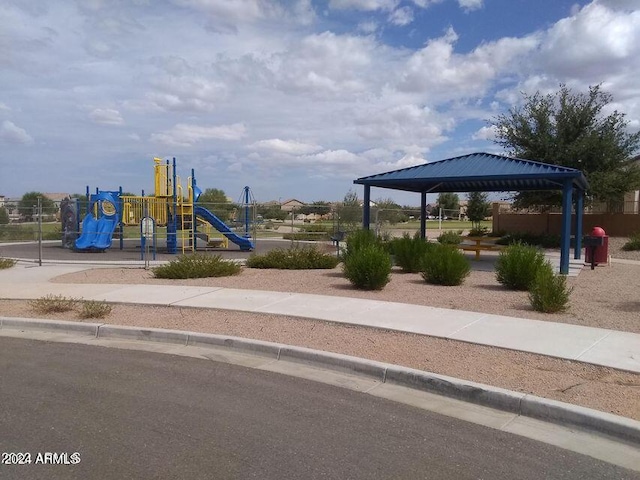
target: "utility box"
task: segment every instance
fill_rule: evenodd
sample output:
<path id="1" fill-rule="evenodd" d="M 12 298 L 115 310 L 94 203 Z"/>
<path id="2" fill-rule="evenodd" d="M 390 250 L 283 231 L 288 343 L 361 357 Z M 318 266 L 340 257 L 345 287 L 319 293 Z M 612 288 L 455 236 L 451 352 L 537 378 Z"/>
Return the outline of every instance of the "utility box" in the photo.
<path id="1" fill-rule="evenodd" d="M 603 228 L 595 226 L 592 230 L 590 235 L 584 237 L 583 242 L 585 249 L 585 262 L 591 264 L 592 270 L 595 265 L 608 263 L 608 237 Z"/>

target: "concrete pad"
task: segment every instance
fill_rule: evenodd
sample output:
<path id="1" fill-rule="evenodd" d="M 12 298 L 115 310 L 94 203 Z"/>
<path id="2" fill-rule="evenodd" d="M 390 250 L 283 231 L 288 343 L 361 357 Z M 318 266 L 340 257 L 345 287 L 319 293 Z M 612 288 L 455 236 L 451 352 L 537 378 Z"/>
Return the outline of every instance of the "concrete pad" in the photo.
<path id="1" fill-rule="evenodd" d="M 169 306 L 177 302 L 213 292 L 218 288 L 214 287 L 200 287 L 180 286 L 158 285 L 117 285 L 119 287 L 110 291 L 94 295 L 90 298 L 94 300 L 100 300 L 110 302 L 131 303 Z"/>
<path id="2" fill-rule="evenodd" d="M 7 283 L 15 284 L 18 283 L 36 283 L 46 281 L 61 275 L 86 270 L 91 267 L 80 265 L 56 265 L 44 264 L 41 266 L 31 264 L 29 265 L 16 264 L 13 268 L 0 270 L 0 284 Z"/>
<path id="3" fill-rule="evenodd" d="M 624 332 L 612 331 L 603 339 L 579 355 L 577 359 L 585 362 L 638 372 L 640 372 L 640 334 Z"/>
<path id="4" fill-rule="evenodd" d="M 207 308 L 214 308 L 247 311 L 262 311 L 261 308 L 284 300 L 297 294 L 290 293 L 221 288 L 216 290 L 212 289 L 208 292 L 198 296 L 194 296 L 178 301 L 173 302 L 173 305 L 177 306 Z"/>
<path id="5" fill-rule="evenodd" d="M 535 353 L 571 359 L 575 359 L 588 348 L 604 338 L 610 332 L 603 329 L 584 327 L 578 327 L 574 325 L 531 320 L 525 320 L 509 317 L 488 314 L 485 318 L 462 329 L 448 338 L 470 342 Z"/>
<path id="6" fill-rule="evenodd" d="M 348 323 L 368 325 L 370 323 L 361 317 L 359 322 L 356 315 L 366 313 L 384 304 L 384 302 L 373 300 L 367 300 L 348 297 L 335 297 L 320 295 L 300 294 L 289 297 L 286 301 L 274 303 L 255 310 L 264 313 L 288 315 Z"/>
<path id="7" fill-rule="evenodd" d="M 487 315 L 482 313 L 451 310 L 433 307 L 386 302 L 371 309 L 348 318 L 347 322 L 401 331 L 441 337 L 447 337 Z"/>

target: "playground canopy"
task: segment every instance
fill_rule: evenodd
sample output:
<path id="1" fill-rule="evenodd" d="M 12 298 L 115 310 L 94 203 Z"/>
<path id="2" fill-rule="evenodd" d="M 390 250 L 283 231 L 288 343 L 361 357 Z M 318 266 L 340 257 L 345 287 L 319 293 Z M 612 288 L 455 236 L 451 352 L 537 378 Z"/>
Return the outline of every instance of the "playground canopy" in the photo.
<path id="1" fill-rule="evenodd" d="M 364 199 L 363 228 L 368 229 L 370 222 L 370 187 L 386 188 L 421 193 L 421 237 L 426 238 L 426 193 L 457 192 L 500 192 L 534 190 L 563 190 L 562 211 L 561 252 L 560 273 L 568 274 L 571 227 L 572 202 L 575 202 L 576 217 L 574 259 L 580 259 L 584 198 L 588 183 L 580 170 L 528 160 L 480 152 L 359 178 L 353 182 L 364 186 Z"/>

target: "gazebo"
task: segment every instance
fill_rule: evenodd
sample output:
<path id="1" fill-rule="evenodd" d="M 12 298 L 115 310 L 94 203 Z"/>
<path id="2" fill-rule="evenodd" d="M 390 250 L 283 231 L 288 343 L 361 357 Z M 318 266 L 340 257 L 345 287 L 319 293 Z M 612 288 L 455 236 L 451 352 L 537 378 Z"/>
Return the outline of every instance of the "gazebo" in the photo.
<path id="1" fill-rule="evenodd" d="M 570 249 L 572 205 L 574 201 L 576 214 L 574 258 L 579 260 L 581 252 L 584 198 L 588 185 L 586 179 L 580 170 L 528 160 L 486 153 L 473 153 L 466 155 L 442 160 L 379 174 L 358 178 L 353 182 L 364 186 L 364 195 L 363 228 L 369 229 L 370 221 L 370 193 L 371 187 L 385 188 L 420 193 L 421 199 L 420 231 L 422 238 L 426 238 L 426 195 L 430 193 L 453 192 L 495 192 L 549 190 L 559 190 L 563 191 L 562 213 L 560 274 L 568 274 Z"/>

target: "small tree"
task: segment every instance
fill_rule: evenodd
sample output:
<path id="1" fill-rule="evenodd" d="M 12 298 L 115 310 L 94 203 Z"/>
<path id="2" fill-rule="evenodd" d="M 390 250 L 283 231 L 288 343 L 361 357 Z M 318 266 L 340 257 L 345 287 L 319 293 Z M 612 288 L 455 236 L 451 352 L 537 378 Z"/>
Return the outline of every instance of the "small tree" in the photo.
<path id="1" fill-rule="evenodd" d="M 475 230 L 480 230 L 480 224 L 490 213 L 490 204 L 488 201 L 488 197 L 487 193 L 481 192 L 471 192 L 467 194 L 467 216 L 472 223 L 472 228 Z"/>
<path id="2" fill-rule="evenodd" d="M 314 214 L 319 215 L 325 215 L 331 212 L 331 207 L 329 203 L 324 201 L 315 201 L 311 204 L 308 204 L 303 206 L 299 209 L 299 213 L 306 215 Z"/>
<path id="3" fill-rule="evenodd" d="M 339 219 L 342 229 L 348 231 L 352 231 L 358 228 L 359 225 L 362 220 L 362 210 L 357 194 L 350 189 L 345 196 L 342 203 L 338 211 Z"/>
<path id="4" fill-rule="evenodd" d="M 442 209 L 442 211 L 450 211 L 459 212 L 459 198 L 456 193 L 446 192 L 441 192 L 438 197 L 436 209 Z"/>
<path id="5" fill-rule="evenodd" d="M 10 220 L 9 217 L 8 213 L 5 207 L 0 207 L 0 224 L 8 224 Z"/>
<path id="6" fill-rule="evenodd" d="M 198 204 L 206 208 L 222 219 L 224 222 L 230 220 L 235 207 L 230 201 L 223 190 L 212 188 L 208 188 L 202 193 L 198 199 Z"/>
<path id="7" fill-rule="evenodd" d="M 55 211 L 55 203 L 50 199 L 46 197 L 40 192 L 33 191 L 24 194 L 18 204 L 18 212 L 24 217 L 26 221 L 34 221 L 35 217 L 37 214 L 36 208 L 38 204 L 38 197 L 41 197 L 41 205 L 43 213 L 50 213 Z"/>
<path id="8" fill-rule="evenodd" d="M 396 224 L 403 220 L 405 217 L 402 210 L 402 207 L 390 198 L 382 199 L 382 198 L 375 201 L 377 206 L 378 214 L 378 220 L 382 222 L 387 222 L 391 224 Z"/>

